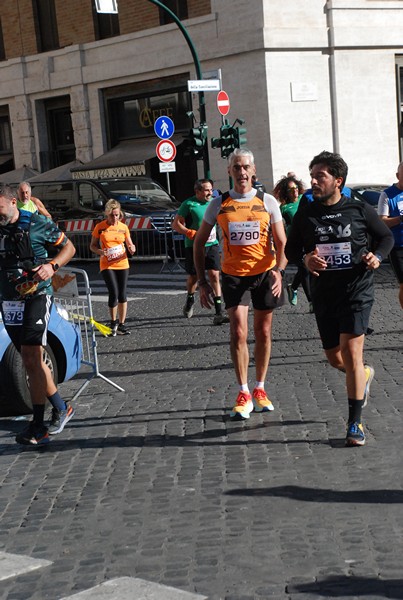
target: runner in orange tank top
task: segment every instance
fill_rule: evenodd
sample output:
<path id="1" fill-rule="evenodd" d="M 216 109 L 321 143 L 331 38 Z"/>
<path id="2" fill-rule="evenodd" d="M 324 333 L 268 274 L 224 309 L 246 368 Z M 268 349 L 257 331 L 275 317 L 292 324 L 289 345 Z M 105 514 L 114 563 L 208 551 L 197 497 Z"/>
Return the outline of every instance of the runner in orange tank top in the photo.
<path id="1" fill-rule="evenodd" d="M 212 290 L 206 279 L 204 265 L 204 245 L 214 225 L 218 223 L 221 229 L 223 241 L 223 254 L 221 262 L 223 295 L 230 320 L 230 347 L 236 375 L 240 388 L 231 416 L 237 419 L 247 419 L 252 411 L 270 411 L 274 408 L 265 391 L 264 384 L 270 359 L 273 310 L 284 304 L 282 277 L 287 262 L 284 253 L 286 238 L 281 213 L 275 197 L 252 188 L 252 177 L 256 171 L 252 152 L 244 148 L 235 150 L 229 158 L 228 172 L 234 183 L 232 190 L 210 201 L 194 243 L 194 260 L 197 271 L 201 305 L 206 308 L 212 308 Z M 254 310 L 254 319 L 256 382 L 251 395 L 248 384 L 249 351 L 247 343 L 248 333 L 248 312 L 251 298 Z"/>
<path id="2" fill-rule="evenodd" d="M 127 284 L 129 273 L 129 263 L 127 253 L 134 254 L 136 249 L 131 239 L 130 232 L 126 224 L 120 222 L 123 217 L 120 203 L 112 199 L 107 202 L 105 206 L 106 219 L 96 225 L 92 233 L 91 243 L 90 247 L 91 251 L 100 256 L 100 269 L 109 293 L 108 304 L 111 320 L 112 336 L 131 334 L 125 323 L 127 312 Z"/>

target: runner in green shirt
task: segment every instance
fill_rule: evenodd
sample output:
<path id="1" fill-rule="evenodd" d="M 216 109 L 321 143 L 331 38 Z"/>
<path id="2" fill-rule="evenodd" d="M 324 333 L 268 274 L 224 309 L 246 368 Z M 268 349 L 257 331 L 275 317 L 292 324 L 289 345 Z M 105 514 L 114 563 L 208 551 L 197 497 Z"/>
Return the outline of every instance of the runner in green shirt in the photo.
<path id="1" fill-rule="evenodd" d="M 185 269 L 188 275 L 187 282 L 187 295 L 186 302 L 183 308 L 183 315 L 187 318 L 192 318 L 194 307 L 194 297 L 197 287 L 197 277 L 193 259 L 193 247 L 194 239 L 203 219 L 205 211 L 212 197 L 213 183 L 210 179 L 198 179 L 194 186 L 195 195 L 189 198 L 182 203 L 171 227 L 179 233 L 185 235 Z M 215 317 L 213 321 L 214 325 L 220 325 L 230 320 L 223 314 L 221 298 L 219 242 L 217 236 L 216 228 L 214 227 L 205 245 L 205 266 L 214 294 Z"/>
<path id="2" fill-rule="evenodd" d="M 280 202 L 280 208 L 285 224 L 287 238 L 289 233 L 293 219 L 299 207 L 301 197 L 304 191 L 304 186 L 301 180 L 298 180 L 294 175 L 290 175 L 281 179 L 276 185 L 278 192 L 278 199 Z M 313 312 L 313 308 L 311 300 L 309 285 L 309 275 L 304 265 L 301 263 L 297 265 L 297 272 L 294 277 L 292 283 L 287 283 L 287 293 L 289 302 L 293 306 L 297 305 L 298 298 L 297 291 L 301 283 L 309 304 L 309 312 Z"/>

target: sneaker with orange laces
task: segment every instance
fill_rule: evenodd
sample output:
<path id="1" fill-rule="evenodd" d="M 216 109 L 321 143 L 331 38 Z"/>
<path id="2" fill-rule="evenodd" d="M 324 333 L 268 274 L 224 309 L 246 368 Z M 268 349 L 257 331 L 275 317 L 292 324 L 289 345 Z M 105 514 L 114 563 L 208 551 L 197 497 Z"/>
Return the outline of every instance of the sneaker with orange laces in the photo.
<path id="1" fill-rule="evenodd" d="M 253 408 L 254 408 L 251 395 L 246 392 L 240 391 L 237 397 L 235 406 L 234 407 L 230 414 L 231 417 L 241 420 L 250 418 L 250 413 L 253 412 Z"/>
<path id="2" fill-rule="evenodd" d="M 256 412 L 260 412 L 273 411 L 274 407 L 263 388 L 255 388 L 253 391 L 253 399 L 254 409 Z"/>

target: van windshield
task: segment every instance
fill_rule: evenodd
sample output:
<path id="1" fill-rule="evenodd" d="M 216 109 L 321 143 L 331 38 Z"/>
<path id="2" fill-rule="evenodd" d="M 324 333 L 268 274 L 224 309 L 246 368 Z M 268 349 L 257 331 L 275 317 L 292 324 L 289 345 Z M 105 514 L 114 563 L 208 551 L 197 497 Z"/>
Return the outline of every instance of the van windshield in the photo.
<path id="1" fill-rule="evenodd" d="M 112 198 L 118 200 L 121 204 L 123 208 L 129 208 L 135 205 L 145 205 L 150 209 L 154 210 L 169 211 L 175 210 L 176 206 L 170 195 L 157 183 L 151 180 L 129 180 L 122 179 L 118 180 L 106 180 L 97 182 L 108 198 Z"/>

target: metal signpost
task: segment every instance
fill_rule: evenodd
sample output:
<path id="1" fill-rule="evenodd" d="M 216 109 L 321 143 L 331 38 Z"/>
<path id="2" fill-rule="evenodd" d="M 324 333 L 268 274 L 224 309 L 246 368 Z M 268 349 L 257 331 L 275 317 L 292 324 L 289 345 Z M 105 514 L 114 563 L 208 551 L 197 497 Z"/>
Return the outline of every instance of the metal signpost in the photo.
<path id="1" fill-rule="evenodd" d="M 170 139 L 174 133 L 175 129 L 174 123 L 170 117 L 165 116 L 161 116 L 154 122 L 154 130 L 156 134 L 160 139 L 157 145 L 156 150 L 157 157 L 164 163 L 171 163 L 174 159 L 176 155 L 176 146 Z M 176 167 L 161 169 L 161 163 L 160 166 L 160 172 L 166 172 L 168 194 L 170 192 L 170 183 L 169 172 L 175 172 Z"/>
<path id="2" fill-rule="evenodd" d="M 155 133 L 160 139 L 156 147 L 156 152 L 157 156 L 160 161 L 160 173 L 165 172 L 167 180 L 167 189 L 169 194 L 171 193 L 170 186 L 170 177 L 169 173 L 176 171 L 175 163 L 173 162 L 176 155 L 176 145 L 170 140 L 175 130 L 173 120 L 166 116 L 161 116 L 155 121 L 154 128 Z M 172 248 L 174 263 L 172 267 L 169 262 L 168 243 L 168 223 L 164 222 L 164 232 L 166 256 L 161 269 L 161 273 L 167 270 L 170 272 L 177 271 L 181 272 L 183 270 L 176 255 L 175 240 L 175 235 L 171 227 L 171 222 L 169 225 L 170 235 L 172 235 Z"/>

